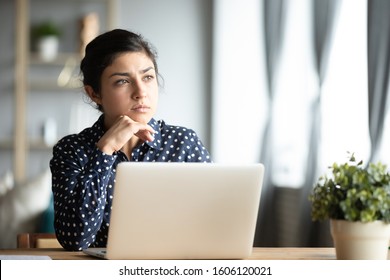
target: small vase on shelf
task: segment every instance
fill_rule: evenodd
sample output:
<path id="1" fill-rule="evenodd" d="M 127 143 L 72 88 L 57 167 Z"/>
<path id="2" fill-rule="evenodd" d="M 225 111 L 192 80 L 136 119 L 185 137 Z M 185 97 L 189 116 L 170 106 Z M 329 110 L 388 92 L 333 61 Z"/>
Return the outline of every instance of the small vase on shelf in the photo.
<path id="1" fill-rule="evenodd" d="M 55 24 L 50 21 L 47 21 L 33 27 L 32 32 L 33 39 L 35 43 L 39 58 L 46 62 L 52 61 L 56 58 L 58 54 L 59 44 L 59 38 L 61 34 L 60 30 Z"/>

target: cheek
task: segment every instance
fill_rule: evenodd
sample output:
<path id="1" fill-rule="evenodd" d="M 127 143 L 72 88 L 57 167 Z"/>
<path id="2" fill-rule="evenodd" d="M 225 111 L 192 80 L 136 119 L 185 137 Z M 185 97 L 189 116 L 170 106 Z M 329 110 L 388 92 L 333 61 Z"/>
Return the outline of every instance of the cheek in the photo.
<path id="1" fill-rule="evenodd" d="M 121 110 L 121 106 L 122 107 L 126 105 L 126 101 L 127 95 L 119 92 L 117 91 L 102 91 L 101 100 L 101 105 L 102 105 L 104 109 L 114 110 Z"/>
<path id="2" fill-rule="evenodd" d="M 154 84 L 150 91 L 150 98 L 154 101 L 152 102 L 156 105 L 158 101 L 159 97 L 159 93 L 158 86 L 157 83 L 155 86 Z"/>
<path id="3" fill-rule="evenodd" d="M 112 87 L 107 86 L 104 88 L 102 88 L 102 96 L 107 100 L 105 101 L 112 100 L 112 101 L 119 100 L 123 100 L 123 99 L 128 97 L 129 95 L 129 91 L 127 88 L 123 87 L 116 87 L 112 86 Z"/>

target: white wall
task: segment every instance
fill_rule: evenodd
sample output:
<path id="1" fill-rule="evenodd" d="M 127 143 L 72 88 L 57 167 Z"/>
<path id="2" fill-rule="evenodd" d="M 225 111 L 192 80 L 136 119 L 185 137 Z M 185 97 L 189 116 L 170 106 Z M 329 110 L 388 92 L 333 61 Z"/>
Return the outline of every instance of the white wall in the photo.
<path id="1" fill-rule="evenodd" d="M 156 47 L 159 56 L 157 61 L 160 73 L 164 79 L 164 87 L 160 90 L 159 109 L 156 117 L 164 119 L 169 124 L 181 125 L 194 129 L 209 149 L 210 107 L 211 59 L 212 5 L 213 1 L 207 0 L 146 0 L 142 1 L 132 0 L 119 0 L 118 21 L 119 27 L 140 33 Z"/>

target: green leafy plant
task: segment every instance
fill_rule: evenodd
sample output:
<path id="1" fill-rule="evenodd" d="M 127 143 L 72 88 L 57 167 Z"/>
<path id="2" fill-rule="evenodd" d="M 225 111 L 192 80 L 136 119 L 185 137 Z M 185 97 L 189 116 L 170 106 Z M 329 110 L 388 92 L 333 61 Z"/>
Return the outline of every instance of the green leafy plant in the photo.
<path id="1" fill-rule="evenodd" d="M 314 221 L 318 221 L 328 219 L 338 219 L 352 221 L 370 222 L 380 220 L 390 224 L 390 175 L 387 171 L 387 166 L 379 162 L 375 164 L 370 162 L 365 168 L 362 161 L 357 162 L 353 154 L 351 154 L 349 160 L 343 164 L 334 163 L 330 168 L 331 172 L 331 176 L 321 176 L 309 195 L 309 199 L 312 203 L 312 209 L 311 216 Z"/>
<path id="2" fill-rule="evenodd" d="M 46 21 L 32 27 L 32 35 L 34 39 L 38 39 L 47 36 L 53 36 L 60 37 L 61 35 L 61 31 L 57 25 L 50 21 Z"/>

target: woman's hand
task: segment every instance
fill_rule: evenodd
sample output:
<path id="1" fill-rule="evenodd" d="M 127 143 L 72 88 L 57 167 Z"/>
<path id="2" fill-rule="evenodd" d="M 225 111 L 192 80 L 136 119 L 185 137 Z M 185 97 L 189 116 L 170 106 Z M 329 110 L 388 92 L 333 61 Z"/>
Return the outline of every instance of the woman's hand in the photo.
<path id="1" fill-rule="evenodd" d="M 115 123 L 111 126 L 98 142 L 97 147 L 103 152 L 112 155 L 114 152 L 119 150 L 135 135 L 140 139 L 144 141 L 153 141 L 153 134 L 156 132 L 149 125 L 136 122 L 127 116 L 125 115 L 119 117 Z"/>

